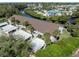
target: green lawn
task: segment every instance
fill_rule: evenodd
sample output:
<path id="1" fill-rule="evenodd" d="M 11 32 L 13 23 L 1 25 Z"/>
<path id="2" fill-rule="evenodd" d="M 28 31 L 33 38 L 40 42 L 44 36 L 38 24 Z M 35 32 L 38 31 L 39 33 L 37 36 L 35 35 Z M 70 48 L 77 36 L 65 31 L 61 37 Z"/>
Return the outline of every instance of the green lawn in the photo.
<path id="1" fill-rule="evenodd" d="M 45 48 L 46 49 L 41 50 L 36 53 L 36 56 L 43 57 L 47 57 L 45 56 L 50 57 L 64 56 L 71 56 L 72 52 L 76 50 L 75 49 L 79 47 L 79 38 L 75 37 L 71 37 L 69 38 L 63 39 L 57 43 L 53 44 L 50 45 Z"/>
<path id="2" fill-rule="evenodd" d="M 41 57 L 59 57 L 57 56 L 62 57 L 63 55 L 63 57 L 67 56 L 71 56 L 73 51 L 75 51 L 77 47 L 78 49 L 79 47 L 79 37 L 71 37 L 69 31 L 68 33 L 66 29 L 60 36 L 60 40 L 56 43 L 54 43 L 50 45 L 49 45 L 44 49 L 38 51 L 35 55 Z"/>
<path id="3" fill-rule="evenodd" d="M 60 35 L 60 39 L 71 37 L 70 33 L 65 29 L 64 29 L 63 33 Z"/>

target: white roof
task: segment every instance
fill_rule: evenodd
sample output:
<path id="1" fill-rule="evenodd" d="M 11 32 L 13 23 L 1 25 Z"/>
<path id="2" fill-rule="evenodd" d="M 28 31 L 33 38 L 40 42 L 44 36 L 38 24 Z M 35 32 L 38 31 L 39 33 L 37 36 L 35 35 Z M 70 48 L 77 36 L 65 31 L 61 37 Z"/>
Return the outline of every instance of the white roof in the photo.
<path id="1" fill-rule="evenodd" d="M 62 34 L 64 29 L 65 28 L 60 26 L 59 29 L 60 33 Z"/>
<path id="2" fill-rule="evenodd" d="M 38 34 L 42 35 L 44 34 L 38 31 L 33 31 Z"/>
<path id="3" fill-rule="evenodd" d="M 31 42 L 30 45 L 31 43 L 31 47 L 33 51 L 34 52 L 35 52 L 42 48 L 44 45 L 45 47 L 45 41 L 39 38 L 34 38 L 34 40 L 33 38 Z"/>
<path id="4" fill-rule="evenodd" d="M 21 25 L 16 25 L 20 28 L 27 28 L 25 26 Z"/>
<path id="5" fill-rule="evenodd" d="M 54 36 L 50 36 L 51 43 L 52 42 L 53 42 L 57 41 L 55 37 Z"/>
<path id="6" fill-rule="evenodd" d="M 59 30 L 63 30 L 65 28 L 60 26 L 59 25 Z"/>
<path id="7" fill-rule="evenodd" d="M 2 30 L 6 32 L 9 32 L 14 30 L 18 28 L 12 25 L 7 25 L 3 27 L 2 26 Z"/>
<path id="8" fill-rule="evenodd" d="M 13 37 L 18 38 L 18 37 L 24 39 L 25 40 L 31 37 L 32 35 L 31 34 L 26 32 L 22 30 L 18 30 L 12 34 L 15 36 Z"/>
<path id="9" fill-rule="evenodd" d="M 0 23 L 0 26 L 3 26 L 9 24 L 6 22 L 2 23 Z"/>

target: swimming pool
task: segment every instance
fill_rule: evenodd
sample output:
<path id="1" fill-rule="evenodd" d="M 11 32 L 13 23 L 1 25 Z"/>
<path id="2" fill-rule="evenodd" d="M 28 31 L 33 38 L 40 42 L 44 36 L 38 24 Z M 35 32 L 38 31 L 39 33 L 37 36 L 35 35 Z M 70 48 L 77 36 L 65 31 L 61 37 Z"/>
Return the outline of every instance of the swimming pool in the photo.
<path id="1" fill-rule="evenodd" d="M 54 15 L 58 13 L 62 13 L 64 11 L 54 9 L 53 10 L 49 10 L 47 13 L 49 14 L 47 15 Z"/>

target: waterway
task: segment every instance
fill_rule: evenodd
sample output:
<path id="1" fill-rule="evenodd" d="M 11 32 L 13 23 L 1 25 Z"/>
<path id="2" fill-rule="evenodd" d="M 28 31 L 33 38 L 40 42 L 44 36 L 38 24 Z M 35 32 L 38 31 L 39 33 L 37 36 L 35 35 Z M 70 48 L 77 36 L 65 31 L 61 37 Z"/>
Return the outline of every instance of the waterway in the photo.
<path id="1" fill-rule="evenodd" d="M 21 16 L 24 16 L 29 18 L 33 18 L 33 17 L 29 15 L 24 12 L 24 9 L 22 9 L 18 11 L 23 15 Z"/>
<path id="2" fill-rule="evenodd" d="M 29 18 L 35 18 L 27 14 L 24 12 L 24 9 L 19 10 L 23 17 L 24 16 Z M 75 22 L 75 20 L 77 17 L 72 17 L 68 19 L 68 23 L 74 23 Z M 35 19 L 36 19 L 36 18 Z"/>

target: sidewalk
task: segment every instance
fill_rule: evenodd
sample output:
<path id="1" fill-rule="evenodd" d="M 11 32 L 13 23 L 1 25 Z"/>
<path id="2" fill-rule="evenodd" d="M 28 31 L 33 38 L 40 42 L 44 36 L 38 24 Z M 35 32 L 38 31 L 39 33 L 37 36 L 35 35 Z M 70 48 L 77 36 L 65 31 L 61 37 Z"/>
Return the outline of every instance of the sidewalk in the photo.
<path id="1" fill-rule="evenodd" d="M 72 57 L 79 57 L 79 48 L 73 53 Z"/>

